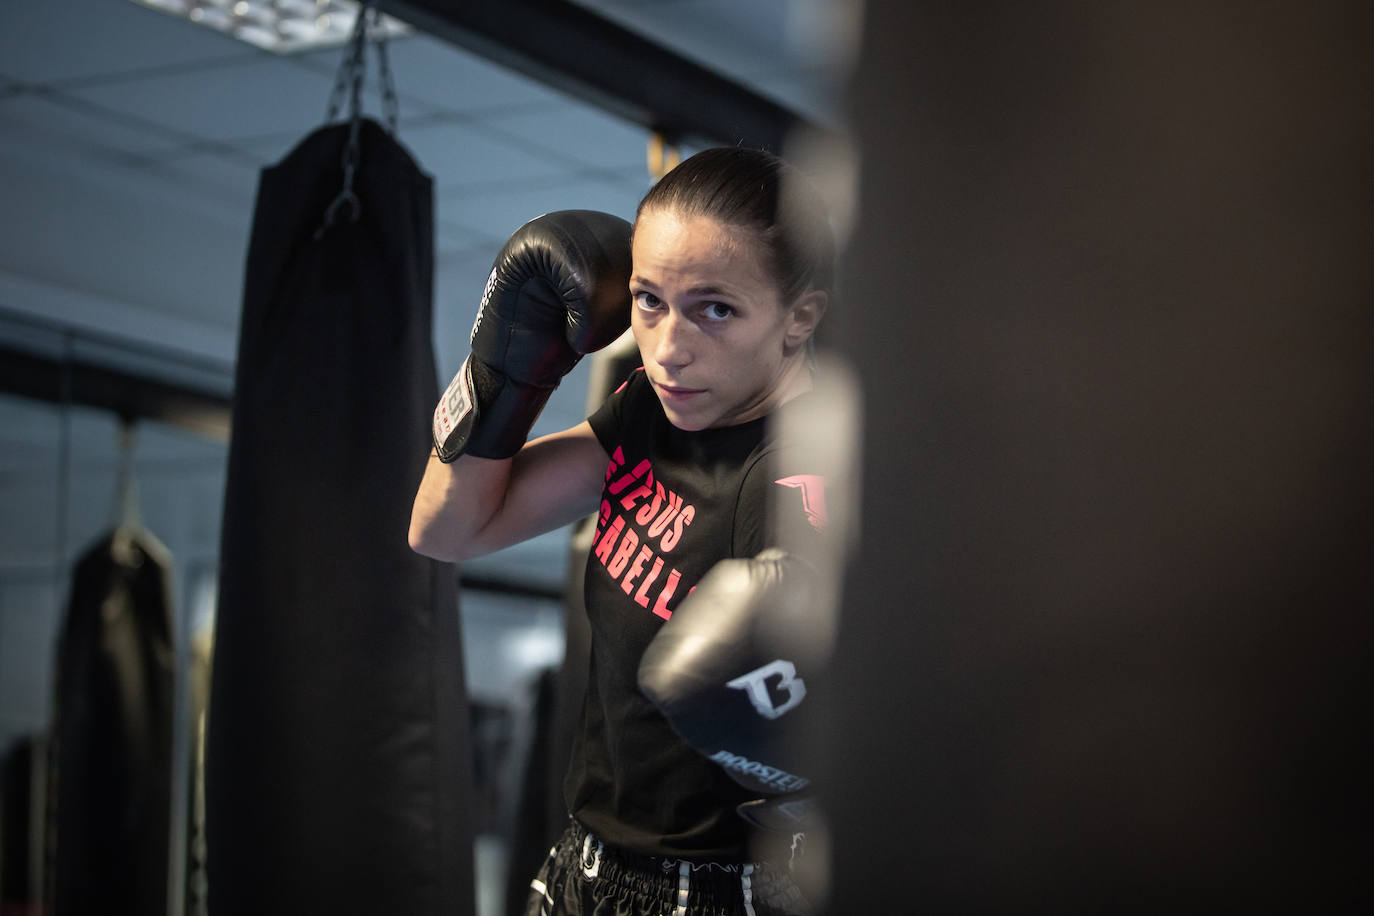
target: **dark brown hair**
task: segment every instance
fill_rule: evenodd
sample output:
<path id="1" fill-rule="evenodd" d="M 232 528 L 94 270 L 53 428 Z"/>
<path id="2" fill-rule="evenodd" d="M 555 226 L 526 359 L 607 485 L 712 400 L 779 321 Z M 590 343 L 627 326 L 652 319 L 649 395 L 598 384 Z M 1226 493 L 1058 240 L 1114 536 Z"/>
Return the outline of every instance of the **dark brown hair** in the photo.
<path id="1" fill-rule="evenodd" d="M 706 149 L 682 162 L 651 188 L 638 207 L 635 220 L 650 209 L 711 218 L 723 224 L 752 230 L 765 249 L 765 262 L 786 304 L 812 288 L 833 296 L 835 245 L 825 206 L 814 186 L 798 169 L 767 151 L 736 147 Z"/>

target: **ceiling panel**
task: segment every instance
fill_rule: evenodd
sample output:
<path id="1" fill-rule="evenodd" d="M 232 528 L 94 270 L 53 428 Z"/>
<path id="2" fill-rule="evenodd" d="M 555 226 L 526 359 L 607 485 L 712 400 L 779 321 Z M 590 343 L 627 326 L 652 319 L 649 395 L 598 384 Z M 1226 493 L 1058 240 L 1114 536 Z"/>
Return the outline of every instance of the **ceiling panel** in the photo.
<path id="1" fill-rule="evenodd" d="M 563 96 L 541 84 L 421 33 L 389 41 L 387 55 L 396 90 L 402 101 L 402 116 L 431 108 L 453 113 L 468 114 L 561 102 Z M 341 51 L 334 49 L 301 55 L 301 61 L 334 73 L 341 59 Z M 369 76 L 368 97 L 376 99 L 377 59 L 370 51 L 366 60 Z"/>
<path id="2" fill-rule="evenodd" d="M 646 153 L 649 132 L 641 126 L 582 104 L 563 102 L 531 110 L 517 110 L 493 113 L 483 120 L 485 124 L 516 142 L 529 142 L 530 138 L 566 162 L 602 169 L 645 169 Z"/>
<path id="3" fill-rule="evenodd" d="M 412 153 L 424 169 L 435 177 L 437 186 L 442 188 L 450 184 L 469 184 L 475 182 L 502 186 L 531 180 L 548 179 L 563 174 L 567 167 L 544 153 L 542 149 L 518 142 L 518 138 L 498 138 L 474 123 L 448 123 L 406 127 L 399 131 L 400 140 Z"/>
<path id="4" fill-rule="evenodd" d="M 525 222 L 543 213 L 564 209 L 599 209 L 631 219 L 640 198 L 648 187 L 647 174 L 641 183 L 625 181 L 615 182 L 580 177 L 570 172 L 563 181 L 524 185 L 512 184 L 490 193 L 467 193 L 440 197 L 439 206 L 445 220 L 476 232 L 493 233 L 503 239 Z"/>
<path id="5" fill-rule="evenodd" d="M 251 200 L 228 208 L 198 193 L 190 195 L 176 178 L 155 170 L 88 163 L 77 169 L 62 159 L 15 158 L 0 157 L 0 172 L 7 186 L 4 219 L 0 221 L 0 265 L 16 273 L 61 287 L 70 287 L 154 313 L 163 312 L 218 328 L 222 323 L 235 324 Z"/>
<path id="6" fill-rule="evenodd" d="M 120 77 L 165 67 L 199 66 L 225 59 L 253 61 L 264 58 L 264 53 L 222 34 L 124 0 L 5 0 L 0 5 L 0 72 L 19 81 L 57 83 L 97 79 L 106 84 Z"/>
<path id="7" fill-rule="evenodd" d="M 222 141 L 287 133 L 323 123 L 333 82 L 326 75 L 279 58 L 249 59 L 237 65 L 199 71 L 185 78 L 161 76 L 87 86 L 68 90 L 75 97 L 149 123 L 172 126 L 199 137 Z"/>
<path id="8" fill-rule="evenodd" d="M 210 152 L 189 152 L 178 155 L 162 157 L 149 165 L 177 184 L 196 187 L 202 195 L 219 199 L 226 204 L 240 209 L 252 203 L 256 198 L 261 166 L 247 158 Z"/>
<path id="9" fill-rule="evenodd" d="M 22 92 L 0 97 L 0 143 L 32 149 L 58 148 L 64 153 L 91 159 L 100 159 L 114 154 L 145 153 L 183 146 L 187 139 L 179 131 L 152 129 L 100 108 L 79 102 L 57 93 Z"/>

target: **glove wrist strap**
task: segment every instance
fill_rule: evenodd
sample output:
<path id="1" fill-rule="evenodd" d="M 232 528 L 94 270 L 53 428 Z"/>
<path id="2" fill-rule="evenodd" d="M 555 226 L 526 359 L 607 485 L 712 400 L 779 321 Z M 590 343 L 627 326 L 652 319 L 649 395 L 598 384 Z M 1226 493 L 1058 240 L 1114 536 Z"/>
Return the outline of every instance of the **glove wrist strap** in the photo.
<path id="1" fill-rule="evenodd" d="M 433 433 L 437 456 L 446 464 L 465 454 L 486 458 L 502 459 L 511 457 L 519 451 L 555 388 L 520 384 L 492 370 L 470 354 L 441 398 L 434 414 Z"/>

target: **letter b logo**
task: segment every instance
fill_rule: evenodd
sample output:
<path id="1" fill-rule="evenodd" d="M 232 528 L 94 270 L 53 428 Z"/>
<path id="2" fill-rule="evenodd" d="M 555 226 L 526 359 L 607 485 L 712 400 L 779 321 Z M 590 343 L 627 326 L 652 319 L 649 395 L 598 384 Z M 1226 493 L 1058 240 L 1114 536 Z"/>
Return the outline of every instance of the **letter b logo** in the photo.
<path id="1" fill-rule="evenodd" d="M 776 719 L 798 705 L 807 694 L 803 680 L 797 677 L 795 666 L 792 662 L 778 659 L 740 677 L 727 682 L 726 687 L 745 690 L 753 706 L 759 714 L 769 719 Z M 774 676 L 780 677 L 774 689 L 785 693 L 786 699 L 779 705 L 775 705 L 767 681 Z"/>

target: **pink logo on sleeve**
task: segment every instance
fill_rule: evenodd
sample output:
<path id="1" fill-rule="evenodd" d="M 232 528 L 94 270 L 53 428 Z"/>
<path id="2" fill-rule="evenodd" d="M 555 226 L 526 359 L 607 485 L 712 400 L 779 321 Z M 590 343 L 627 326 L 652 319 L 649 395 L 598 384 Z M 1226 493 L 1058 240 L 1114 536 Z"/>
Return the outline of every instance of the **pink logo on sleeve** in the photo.
<path id="1" fill-rule="evenodd" d="M 780 485 L 800 489 L 803 509 L 811 525 L 819 531 L 824 530 L 827 520 L 824 484 L 824 478 L 818 475 L 793 475 L 774 482 Z"/>

